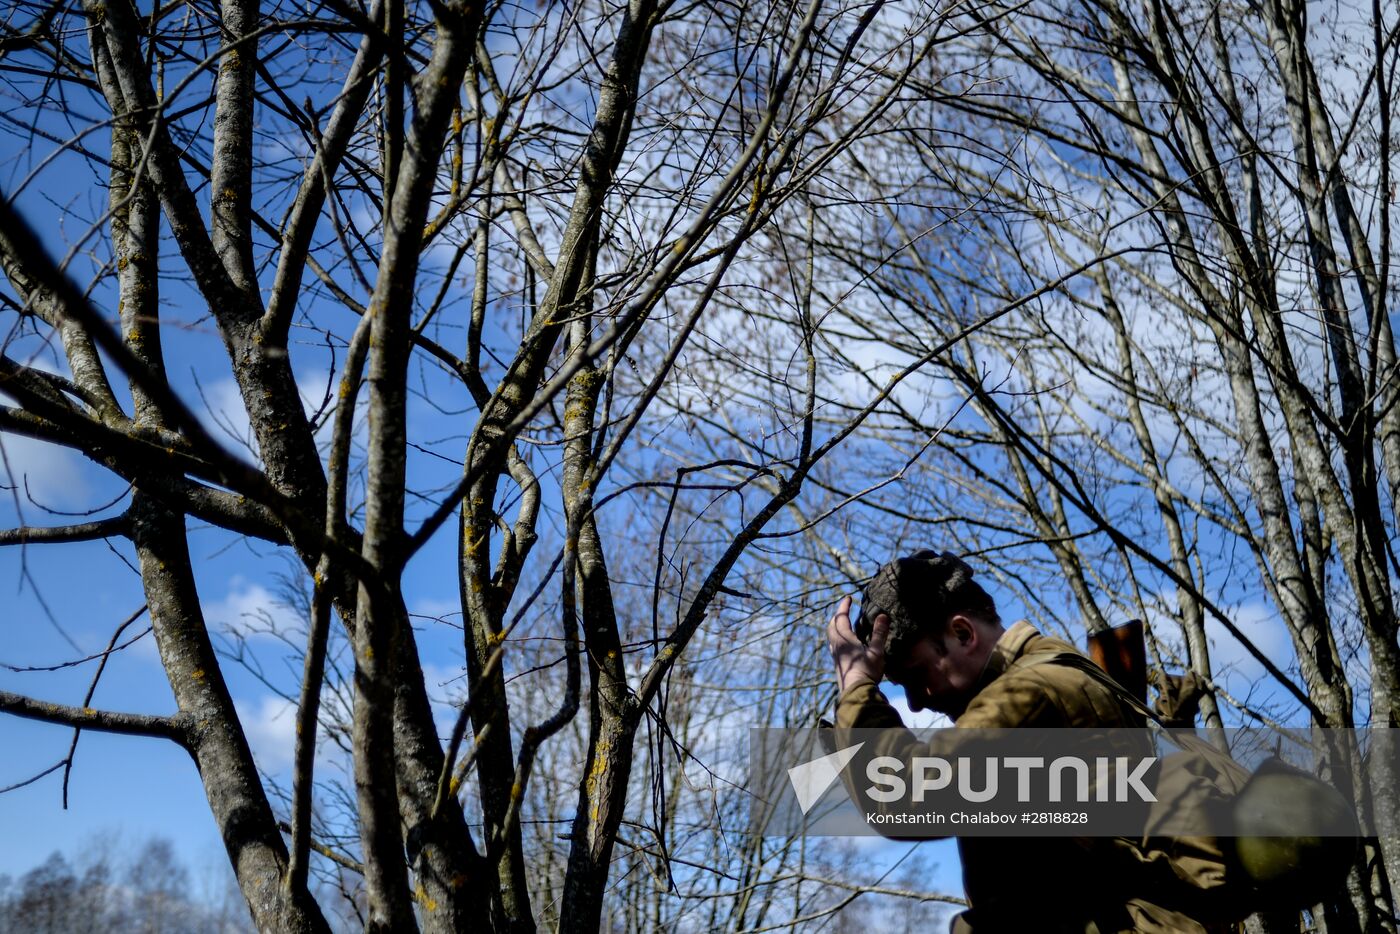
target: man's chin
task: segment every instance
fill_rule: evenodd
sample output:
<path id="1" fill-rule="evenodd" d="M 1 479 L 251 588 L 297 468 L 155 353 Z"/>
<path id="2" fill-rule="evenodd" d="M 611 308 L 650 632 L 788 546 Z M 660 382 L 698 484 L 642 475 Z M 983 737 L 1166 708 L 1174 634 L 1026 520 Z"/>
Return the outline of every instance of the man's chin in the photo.
<path id="1" fill-rule="evenodd" d="M 927 706 L 928 709 L 954 720 L 961 716 L 966 709 L 967 705 L 966 701 L 946 699 L 932 700 Z"/>

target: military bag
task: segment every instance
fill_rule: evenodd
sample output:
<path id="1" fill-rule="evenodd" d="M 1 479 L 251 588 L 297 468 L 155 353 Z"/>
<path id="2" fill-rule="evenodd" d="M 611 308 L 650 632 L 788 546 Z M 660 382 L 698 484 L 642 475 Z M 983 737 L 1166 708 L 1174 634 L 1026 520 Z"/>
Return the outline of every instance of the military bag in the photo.
<path id="1" fill-rule="evenodd" d="M 1206 923 L 1242 919 L 1259 910 L 1307 909 L 1340 893 L 1359 846 L 1360 830 L 1352 804 L 1334 786 L 1273 756 L 1251 771 L 1201 737 L 1176 729 L 1165 734 L 1180 750 L 1161 758 L 1153 805 L 1140 838 L 1116 838 L 1107 844 L 1131 867 L 1122 873 L 1124 885 L 1149 889 L 1152 900 Z M 1080 670 L 1110 689 L 1124 704 L 1160 726 L 1164 720 L 1083 655 L 1062 653 L 1028 660 L 1022 665 L 1059 664 Z M 1201 828 L 1219 829 L 1220 833 L 1201 833 Z"/>

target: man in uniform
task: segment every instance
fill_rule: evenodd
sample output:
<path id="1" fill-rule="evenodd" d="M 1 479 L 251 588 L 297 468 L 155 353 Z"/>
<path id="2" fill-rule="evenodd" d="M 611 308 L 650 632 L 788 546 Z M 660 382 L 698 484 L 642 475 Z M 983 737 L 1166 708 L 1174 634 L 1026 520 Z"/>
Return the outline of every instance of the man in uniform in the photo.
<path id="1" fill-rule="evenodd" d="M 974 579 L 971 567 L 953 554 L 923 551 L 884 565 L 863 592 L 860 620 L 852 626 L 850 596 L 842 599 L 826 631 L 840 689 L 836 715 L 838 729 L 884 729 L 874 753 L 908 759 L 931 751 L 910 733 L 878 687 L 882 677 L 903 688 L 911 710 L 932 709 L 953 718 L 956 729 L 1028 727 L 1141 728 L 1142 719 L 1107 681 L 1071 665 L 1045 663 L 1050 656 L 1079 653 L 1068 642 L 1042 635 L 1026 620 L 1004 628 L 992 599 Z M 1150 903 L 1156 876 L 1112 841 L 1063 838 L 963 837 L 958 840 L 969 909 L 953 919 L 953 934 L 1018 934 L 1022 932 L 1203 932 L 1209 929 L 1184 916 Z"/>

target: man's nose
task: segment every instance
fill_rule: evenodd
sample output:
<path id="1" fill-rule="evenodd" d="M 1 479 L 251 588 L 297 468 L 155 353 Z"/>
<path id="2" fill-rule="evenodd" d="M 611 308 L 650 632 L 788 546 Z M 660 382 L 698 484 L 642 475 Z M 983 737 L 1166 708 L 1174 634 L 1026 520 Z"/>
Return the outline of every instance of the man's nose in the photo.
<path id="1" fill-rule="evenodd" d="M 925 709 L 924 698 L 924 692 L 909 688 L 906 688 L 906 703 L 911 712 L 919 712 Z"/>

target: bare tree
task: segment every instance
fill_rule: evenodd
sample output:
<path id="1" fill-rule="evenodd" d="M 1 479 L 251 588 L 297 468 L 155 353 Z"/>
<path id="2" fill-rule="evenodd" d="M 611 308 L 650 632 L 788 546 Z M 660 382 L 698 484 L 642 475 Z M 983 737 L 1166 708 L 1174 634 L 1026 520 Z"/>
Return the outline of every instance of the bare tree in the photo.
<path id="1" fill-rule="evenodd" d="M 116 930 L 157 934 L 237 934 L 250 930 L 246 912 L 229 913 L 213 902 L 205 903 L 192 895 L 188 868 L 179 860 L 168 840 L 153 838 L 124 858 L 116 856 L 112 848 L 95 837 L 75 858 L 76 866 L 57 851 L 9 886 L 0 886 L 0 930 L 10 934 L 75 934 Z"/>
<path id="2" fill-rule="evenodd" d="M 1220 7 L 1189 2 L 980 4 L 679 3 L 294 5 L 238 0 L 146 8 L 93 2 L 13 5 L 0 40 L 6 140 L 23 156 L 0 201 L 0 265 L 7 276 L 0 432 L 79 452 L 126 491 L 72 525 L 27 522 L 44 508 L 12 477 L 17 527 L 0 533 L 18 564 L 103 539 L 139 571 L 141 594 L 91 658 L 91 688 L 61 704 L 0 691 L 0 710 L 73 728 L 68 757 L 37 769 L 67 775 L 86 729 L 169 739 L 191 752 L 252 919 L 261 930 L 327 931 L 341 907 L 372 930 L 826 929 L 907 912 L 922 921 L 956 900 L 925 888 L 919 858 L 886 879 L 839 846 L 750 835 L 735 735 L 749 724 L 805 724 L 832 699 L 817 626 L 833 595 L 915 540 L 967 550 L 1042 626 L 1075 638 L 1133 615 L 1148 619 L 1157 666 L 1190 668 L 1204 682 L 1206 724 L 1304 719 L 1323 727 L 1396 724 L 1395 504 L 1400 485 L 1400 424 L 1391 320 L 1391 139 L 1397 24 L 1383 5 L 1322 11 L 1297 3 Z M 225 632 L 204 616 L 189 532 L 275 552 L 284 604 Z M 1353 875 L 1350 895 L 1315 911 L 1319 930 L 1392 930 L 1398 778 L 1382 769 L 1365 778 L 1379 836 Z M 240 664 L 296 711 L 291 780 L 259 773 L 224 675 Z M 176 703 L 172 716 L 138 715 L 91 706 L 108 659 L 142 636 L 148 619 Z M 415 616 L 421 574 L 456 578 L 456 607 Z M 1242 608 L 1263 603 L 1294 655 L 1267 650 Z M 423 645 L 447 636 L 464 677 L 446 680 Z M 1251 659 L 1271 683 L 1237 684 L 1221 661 Z M 233 413 L 207 403 L 215 372 L 237 387 Z M 1332 764 L 1337 782 L 1360 780 L 1358 751 Z"/>
<path id="3" fill-rule="evenodd" d="M 1391 318 L 1391 130 L 1397 25 L 1393 9 L 1289 3 L 1228 6 L 1177 2 L 1097 3 L 978 9 L 979 26 L 948 60 L 976 70 L 986 83 L 946 102 L 959 115 L 904 134 L 919 170 L 872 173 L 889 195 L 889 237 L 898 243 L 936 214 L 930 207 L 980 185 L 986 199 L 957 219 L 966 240 L 959 250 L 937 242 L 877 271 L 873 286 L 899 313 L 852 305 L 855 330 L 899 359 L 917 356 L 959 322 L 1038 288 L 1052 287 L 1024 313 L 989 326 L 929 368 L 927 387 L 968 405 L 928 464 L 929 471 L 882 504 L 925 531 L 938 527 L 983 554 L 1049 626 L 1093 631 L 1133 615 L 1153 620 L 1157 663 L 1193 669 L 1209 688 L 1202 709 L 1206 722 L 1305 722 L 1324 727 L 1396 724 L 1395 508 L 1400 472 L 1395 450 L 1397 373 Z M 1379 836 L 1352 878 L 1351 896 L 1316 913 L 1326 930 L 1394 930 L 1387 871 L 1397 860 L 1394 758 L 1377 752 L 1366 776 L 1354 749 L 1332 764 L 1337 783 L 1364 782 Z M 1211 640 L 1258 665 L 1270 683 L 1232 692 L 1210 653 Z M 1289 659 L 1261 646 L 1266 630 L 1243 622 L 1240 604 L 1263 601 L 1294 652 Z M 910 405 L 886 426 L 892 443 L 913 448 L 937 421 Z M 829 248 L 855 269 L 867 269 L 879 248 L 833 236 Z"/>
<path id="4" fill-rule="evenodd" d="M 941 97 L 950 9 L 804 4 L 589 3 L 536 8 L 480 3 L 269 4 L 240 0 L 152 8 L 94 2 L 13 6 L 0 50 L 10 107 L 4 129 L 31 157 L 0 203 L 0 261 L 9 283 L 0 431 L 75 450 L 128 487 L 121 499 L 75 525 L 23 525 L 0 533 L 0 544 L 29 551 L 106 539 L 139 570 L 144 608 L 115 629 L 91 683 L 148 618 L 178 710 L 160 717 L 56 703 L 0 691 L 1 711 L 86 730 L 165 738 L 191 753 L 245 900 L 260 931 L 327 931 L 326 892 L 340 889 L 371 931 L 599 929 L 620 845 L 630 872 L 651 864 L 676 892 L 670 845 L 684 809 L 668 797 L 696 760 L 684 751 L 717 703 L 687 697 L 692 654 L 728 598 L 751 604 L 762 583 L 795 584 L 783 550 L 843 507 L 811 479 L 906 378 L 982 323 L 969 320 L 883 386 L 852 385 L 818 275 L 818 228 L 861 230 L 869 212 L 849 191 L 885 136 Z M 189 524 L 208 524 L 222 540 L 267 542 L 290 560 L 289 600 L 304 622 L 268 627 L 296 661 L 296 680 L 270 675 L 238 639 L 224 643 L 203 614 Z M 823 875 L 797 853 L 774 868 L 760 839 L 733 857 L 747 880 L 712 874 L 686 909 L 715 923 L 763 929 L 831 916 L 866 888 L 775 887 Z M 457 571 L 461 610 L 429 624 L 457 630 L 467 685 L 442 736 L 412 616 L 411 570 L 433 560 Z M 259 774 L 224 675 L 228 662 L 246 664 L 296 705 L 296 739 L 290 788 Z M 203 404 L 190 368 L 229 372 L 240 401 L 229 423 Z M 792 636 L 769 676 L 814 670 L 813 642 Z M 89 177 L 103 204 L 53 197 L 73 177 Z M 656 781 L 648 836 L 638 837 L 643 777 Z M 764 695 L 773 716 L 810 709 L 812 690 L 789 701 Z M 317 766 L 317 747 L 341 751 L 344 775 Z M 656 904 L 638 925 L 669 923 L 679 908 Z M 727 817 L 711 809 L 696 828 L 710 834 Z M 217 334 L 218 351 L 185 335 Z"/>

